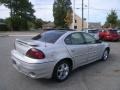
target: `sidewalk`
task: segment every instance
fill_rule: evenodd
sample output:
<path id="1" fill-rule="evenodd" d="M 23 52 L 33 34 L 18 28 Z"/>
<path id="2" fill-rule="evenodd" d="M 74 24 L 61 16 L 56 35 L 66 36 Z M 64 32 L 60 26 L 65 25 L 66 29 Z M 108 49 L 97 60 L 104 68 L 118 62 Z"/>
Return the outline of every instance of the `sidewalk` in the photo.
<path id="1" fill-rule="evenodd" d="M 1 34 L 0 32 L 0 37 L 5 37 L 9 35 L 6 34 Z"/>
<path id="2" fill-rule="evenodd" d="M 29 31 L 24 31 L 16 32 L 18 31 L 14 31 L 10 32 L 0 32 L 0 37 L 11 36 L 34 36 L 40 33 L 40 30 L 39 32 Z"/>

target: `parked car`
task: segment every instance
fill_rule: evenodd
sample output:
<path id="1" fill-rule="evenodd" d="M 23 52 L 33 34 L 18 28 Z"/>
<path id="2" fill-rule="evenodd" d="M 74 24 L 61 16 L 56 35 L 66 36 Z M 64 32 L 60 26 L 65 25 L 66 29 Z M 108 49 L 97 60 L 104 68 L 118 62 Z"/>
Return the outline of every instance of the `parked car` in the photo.
<path id="1" fill-rule="evenodd" d="M 118 34 L 120 34 L 120 29 L 117 30 Z"/>
<path id="2" fill-rule="evenodd" d="M 15 49 L 11 51 L 11 55 L 12 61 L 13 66 L 20 72 L 32 78 L 36 78 L 34 79 L 41 78 L 52 78 L 58 81 L 63 81 L 67 79 L 71 72 L 73 70 L 78 67 L 86 64 L 91 63 L 97 60 L 107 60 L 109 55 L 110 49 L 109 44 L 95 39 L 92 35 L 88 34 L 89 33 L 75 31 L 59 30 L 51 30 L 38 35 L 29 40 L 24 40 L 16 39 L 15 44 Z"/>
<path id="3" fill-rule="evenodd" d="M 99 39 L 99 34 L 100 30 L 98 29 L 87 29 L 84 31 L 92 35 L 97 39 Z"/>
<path id="4" fill-rule="evenodd" d="M 117 30 L 117 31 L 119 35 L 119 41 L 120 39 L 120 29 Z"/>
<path id="5" fill-rule="evenodd" d="M 100 39 L 104 40 L 113 41 L 118 41 L 119 39 L 119 33 L 118 35 L 117 30 L 113 30 L 112 29 L 108 30 L 103 30 L 102 33 L 101 31 L 99 35 Z"/>

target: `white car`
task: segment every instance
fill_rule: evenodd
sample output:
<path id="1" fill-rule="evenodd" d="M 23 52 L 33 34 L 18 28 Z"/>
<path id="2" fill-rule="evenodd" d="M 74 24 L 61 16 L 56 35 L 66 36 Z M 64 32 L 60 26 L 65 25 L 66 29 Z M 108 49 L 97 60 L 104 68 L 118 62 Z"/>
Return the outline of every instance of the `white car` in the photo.
<path id="1" fill-rule="evenodd" d="M 41 78 L 53 78 L 58 81 L 63 81 L 67 79 L 71 72 L 73 70 L 80 66 L 90 63 L 91 63 L 97 60 L 107 60 L 109 55 L 110 49 L 109 44 L 95 39 L 92 35 L 89 34 L 84 32 L 59 30 L 51 30 L 38 35 L 34 37 L 30 40 L 22 40 L 16 39 L 15 44 L 15 49 L 11 51 L 11 55 L 12 61 L 13 66 L 20 72 L 32 78 L 36 78 L 34 79 Z"/>
<path id="2" fill-rule="evenodd" d="M 120 29 L 117 30 L 118 34 L 120 34 Z"/>

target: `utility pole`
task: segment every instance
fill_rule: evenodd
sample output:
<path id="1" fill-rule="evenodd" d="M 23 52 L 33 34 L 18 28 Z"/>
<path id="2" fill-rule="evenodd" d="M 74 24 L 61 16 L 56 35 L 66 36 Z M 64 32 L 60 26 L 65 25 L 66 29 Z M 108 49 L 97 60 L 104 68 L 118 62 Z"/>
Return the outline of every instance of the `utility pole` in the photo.
<path id="1" fill-rule="evenodd" d="M 83 8 L 84 4 L 83 0 L 82 1 L 82 31 L 84 27 L 84 6 Z"/>
<path id="2" fill-rule="evenodd" d="M 88 18 L 87 23 L 88 21 L 87 26 L 88 29 L 89 27 L 89 6 L 90 4 L 89 0 L 88 1 Z"/>
<path id="3" fill-rule="evenodd" d="M 12 0 L 10 0 L 10 12 L 11 20 L 10 18 L 11 23 L 10 26 L 11 24 L 10 28 L 11 26 L 11 31 L 13 31 L 13 19 L 12 21 L 13 17 L 13 13 L 12 4 Z"/>

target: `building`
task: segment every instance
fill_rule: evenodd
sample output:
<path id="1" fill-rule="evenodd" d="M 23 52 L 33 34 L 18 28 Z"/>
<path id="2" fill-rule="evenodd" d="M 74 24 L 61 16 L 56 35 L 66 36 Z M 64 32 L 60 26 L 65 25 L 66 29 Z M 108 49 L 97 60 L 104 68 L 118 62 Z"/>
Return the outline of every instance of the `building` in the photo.
<path id="1" fill-rule="evenodd" d="M 79 16 L 75 14 L 75 19 L 74 24 L 75 22 L 74 27 L 74 29 L 78 30 L 82 30 L 82 20 Z M 84 21 L 83 28 L 87 28 L 87 21 L 86 23 L 84 19 Z M 73 23 L 68 27 L 71 29 L 73 28 Z"/>
<path id="2" fill-rule="evenodd" d="M 88 28 L 91 29 L 97 29 L 101 28 L 101 23 L 99 22 L 89 22 L 88 24 Z"/>
<path id="3" fill-rule="evenodd" d="M 53 22 L 49 22 L 49 23 L 42 25 L 42 29 L 48 29 L 56 27 L 55 26 Z"/>

